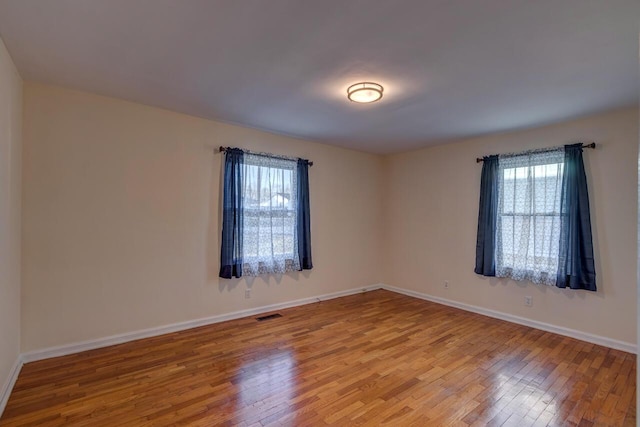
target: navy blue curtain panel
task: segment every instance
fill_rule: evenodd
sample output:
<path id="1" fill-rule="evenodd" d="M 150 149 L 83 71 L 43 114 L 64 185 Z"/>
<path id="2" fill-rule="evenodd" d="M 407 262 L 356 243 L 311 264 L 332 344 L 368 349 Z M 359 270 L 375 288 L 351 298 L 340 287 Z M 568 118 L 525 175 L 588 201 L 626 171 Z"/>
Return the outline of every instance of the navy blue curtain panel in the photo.
<path id="1" fill-rule="evenodd" d="M 309 187 L 309 181 L 308 174 L 309 164 L 308 160 L 298 159 L 297 166 L 297 179 L 298 185 L 297 204 L 297 224 L 298 246 L 298 252 L 301 270 L 313 269 L 311 249 L 310 216 Z"/>
<path id="2" fill-rule="evenodd" d="M 498 155 L 483 157 L 483 165 L 481 179 L 481 184 L 479 208 L 476 252 L 475 273 L 486 276 L 495 276 L 496 224 L 497 220 L 498 198 Z"/>
<path id="3" fill-rule="evenodd" d="M 560 245 L 558 275 L 556 285 L 561 288 L 581 289 L 596 291 L 596 278 L 592 239 L 588 192 L 582 152 L 582 144 L 565 145 L 564 171 L 562 183 Z"/>
<path id="4" fill-rule="evenodd" d="M 229 279 L 235 277 L 242 277 L 242 243 L 243 221 L 242 182 L 242 169 L 244 161 L 244 154 L 242 150 L 238 149 L 228 149 L 225 153 L 223 193 L 223 209 L 222 232 L 221 259 L 219 277 Z"/>

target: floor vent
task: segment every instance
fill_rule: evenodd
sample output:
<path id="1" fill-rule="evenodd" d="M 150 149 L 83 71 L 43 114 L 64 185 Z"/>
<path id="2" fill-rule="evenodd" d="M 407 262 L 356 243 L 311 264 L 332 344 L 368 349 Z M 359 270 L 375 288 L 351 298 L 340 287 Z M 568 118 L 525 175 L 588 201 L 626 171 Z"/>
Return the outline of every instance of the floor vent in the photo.
<path id="1" fill-rule="evenodd" d="M 275 314 L 267 315 L 255 318 L 257 319 L 255 320 L 262 321 L 268 320 L 272 319 L 282 317 L 282 315 L 278 313 Z"/>

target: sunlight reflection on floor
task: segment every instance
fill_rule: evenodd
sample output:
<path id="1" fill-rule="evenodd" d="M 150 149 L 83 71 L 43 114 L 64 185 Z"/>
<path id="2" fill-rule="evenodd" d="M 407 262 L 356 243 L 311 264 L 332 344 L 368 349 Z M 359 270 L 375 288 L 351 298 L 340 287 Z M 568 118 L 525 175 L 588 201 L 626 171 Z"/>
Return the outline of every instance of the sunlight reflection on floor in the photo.
<path id="1" fill-rule="evenodd" d="M 294 396 L 294 391 L 298 385 L 298 369 L 295 355 L 289 350 L 283 350 L 267 348 L 256 352 L 261 357 L 246 362 L 239 367 L 238 372 L 233 381 L 237 388 L 239 396 L 237 406 L 243 419 L 247 416 L 255 417 L 256 412 L 264 414 L 269 412 L 275 414 L 285 409 L 289 406 L 286 402 L 290 401 Z"/>

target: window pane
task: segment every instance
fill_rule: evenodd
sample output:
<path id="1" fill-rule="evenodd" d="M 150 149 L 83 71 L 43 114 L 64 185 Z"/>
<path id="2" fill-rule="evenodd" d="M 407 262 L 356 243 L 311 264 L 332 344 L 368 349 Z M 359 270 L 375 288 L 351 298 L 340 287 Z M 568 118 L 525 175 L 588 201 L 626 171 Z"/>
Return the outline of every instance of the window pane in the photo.
<path id="1" fill-rule="evenodd" d="M 269 273 L 279 273 L 299 269 L 297 250 L 296 226 L 297 186 L 295 169 L 296 165 L 295 161 L 252 155 L 245 157 L 243 198 L 244 202 L 243 257 L 249 275 Z"/>
<path id="2" fill-rule="evenodd" d="M 530 153 L 525 155 L 500 158 L 500 168 L 497 234 L 496 274 L 501 277 L 511 277 L 518 280 L 528 279 L 537 283 L 554 284 L 558 265 L 560 222 L 560 202 L 564 154 L 562 150 L 542 153 Z"/>

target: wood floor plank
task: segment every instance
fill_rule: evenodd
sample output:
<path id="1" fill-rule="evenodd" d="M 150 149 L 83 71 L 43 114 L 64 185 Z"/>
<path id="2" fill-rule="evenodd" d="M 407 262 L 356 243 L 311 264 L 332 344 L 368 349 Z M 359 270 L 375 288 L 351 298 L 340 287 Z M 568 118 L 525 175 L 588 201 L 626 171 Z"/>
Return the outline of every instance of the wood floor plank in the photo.
<path id="1" fill-rule="evenodd" d="M 535 426 L 630 426 L 636 424 L 636 359 L 635 355 L 381 290 L 279 311 L 282 317 L 261 322 L 249 317 L 24 365 L 1 420 L 0 426 L 159 426 L 180 425 L 197 426 L 354 425 L 427 426 L 431 425 L 474 426 L 494 425 Z"/>

